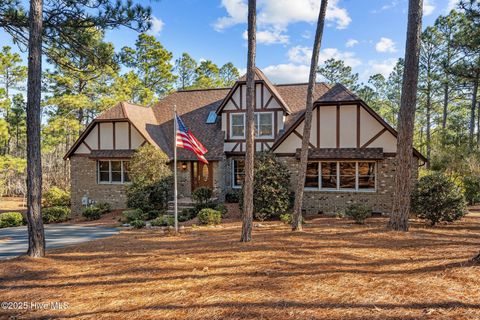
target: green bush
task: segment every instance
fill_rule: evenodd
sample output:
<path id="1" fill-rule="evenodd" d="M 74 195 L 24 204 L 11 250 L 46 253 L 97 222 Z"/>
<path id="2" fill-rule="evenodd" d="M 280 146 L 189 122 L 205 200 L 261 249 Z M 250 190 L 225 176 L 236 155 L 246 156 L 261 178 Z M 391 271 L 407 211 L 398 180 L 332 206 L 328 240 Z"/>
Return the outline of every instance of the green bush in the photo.
<path id="1" fill-rule="evenodd" d="M 181 222 L 187 221 L 192 219 L 196 217 L 198 213 L 196 209 L 192 208 L 186 208 L 182 210 L 182 211 L 178 216 L 178 221 Z"/>
<path id="2" fill-rule="evenodd" d="M 151 220 L 155 219 L 160 216 L 164 215 L 166 212 L 166 210 L 151 210 L 147 212 L 146 216 L 146 220 Z"/>
<path id="3" fill-rule="evenodd" d="M 91 221 L 100 219 L 101 217 L 102 212 L 100 208 L 96 206 L 90 206 L 83 209 L 82 216 Z"/>
<path id="4" fill-rule="evenodd" d="M 345 211 L 345 215 L 350 218 L 354 220 L 356 224 L 363 224 L 367 218 L 371 215 L 372 210 L 370 208 L 363 204 L 355 203 L 357 204 L 352 204 L 347 207 Z"/>
<path id="5" fill-rule="evenodd" d="M 239 201 L 239 192 L 227 192 L 225 196 L 225 201 L 228 203 L 238 203 Z"/>
<path id="6" fill-rule="evenodd" d="M 291 224 L 292 222 L 292 214 L 288 213 L 284 213 L 286 214 L 280 214 L 280 220 L 285 224 Z"/>
<path id="7" fill-rule="evenodd" d="M 205 208 L 200 211 L 197 216 L 200 223 L 206 225 L 215 225 L 220 224 L 221 220 L 221 212 L 213 209 L 207 208 Z"/>
<path id="8" fill-rule="evenodd" d="M 480 203 L 480 177 L 478 176 L 465 176 L 463 180 L 463 184 L 465 192 L 465 197 L 467 202 L 471 205 L 473 205 L 477 203 Z"/>
<path id="9" fill-rule="evenodd" d="M 289 209 L 290 205 L 290 193 L 289 189 L 290 183 L 290 174 L 287 167 L 276 159 L 275 154 L 263 152 L 265 153 L 257 153 L 255 157 L 254 186 L 253 190 L 254 206 L 254 214 L 255 218 L 261 221 L 274 217 L 278 217 Z M 241 209 L 243 206 L 243 188 L 239 197 Z"/>
<path id="10" fill-rule="evenodd" d="M 43 222 L 46 223 L 51 223 L 62 222 L 67 221 L 70 217 L 71 211 L 69 207 L 57 206 L 55 207 L 42 208 L 42 212 Z"/>
<path id="11" fill-rule="evenodd" d="M 453 182 L 444 175 L 439 173 L 435 173 L 423 177 L 419 180 L 412 194 L 412 210 L 421 219 L 429 220 L 432 226 L 439 222 L 452 222 L 461 218 L 466 214 L 466 205 L 464 197 L 460 188 Z"/>
<path id="12" fill-rule="evenodd" d="M 225 218 L 227 216 L 228 212 L 228 208 L 223 204 L 217 204 L 215 208 L 214 209 L 221 212 L 222 219 L 223 218 Z"/>
<path id="13" fill-rule="evenodd" d="M 141 229 L 141 228 L 145 227 L 146 224 L 145 221 L 141 220 L 134 220 L 130 222 L 130 225 L 135 228 L 137 229 Z"/>
<path id="14" fill-rule="evenodd" d="M 62 207 L 66 207 L 70 206 L 70 193 L 57 187 L 51 187 L 50 189 L 43 194 L 43 203 L 45 207 L 56 207 L 60 206 Z"/>
<path id="15" fill-rule="evenodd" d="M 110 212 L 112 209 L 112 207 L 110 203 L 105 202 L 102 202 L 95 204 L 95 208 L 96 206 L 100 211 L 101 214 L 104 214 Z"/>
<path id="16" fill-rule="evenodd" d="M 211 189 L 205 187 L 202 187 L 198 188 L 192 192 L 192 197 L 194 201 L 198 204 L 204 204 L 209 202 L 211 198 L 213 193 Z"/>
<path id="17" fill-rule="evenodd" d="M 132 221 L 139 220 L 144 220 L 148 217 L 147 216 L 142 210 L 138 209 L 132 209 L 134 210 L 129 210 L 123 211 L 122 216 L 122 221 L 126 222 L 127 223 L 131 223 Z"/>
<path id="18" fill-rule="evenodd" d="M 0 214 L 0 228 L 15 227 L 17 227 L 23 225 L 23 217 L 21 213 L 17 212 L 6 212 Z"/>
<path id="19" fill-rule="evenodd" d="M 130 164 L 130 171 L 129 175 L 132 182 L 127 188 L 127 206 L 130 208 L 140 209 L 144 212 L 148 212 L 152 210 L 159 210 L 166 209 L 172 196 L 173 174 L 168 164 L 169 158 L 159 149 L 148 144 L 136 150 Z"/>
<path id="20" fill-rule="evenodd" d="M 158 217 L 150 222 L 152 226 L 173 226 L 174 224 L 174 217 L 170 215 L 161 215 L 163 216 L 158 216 Z"/>

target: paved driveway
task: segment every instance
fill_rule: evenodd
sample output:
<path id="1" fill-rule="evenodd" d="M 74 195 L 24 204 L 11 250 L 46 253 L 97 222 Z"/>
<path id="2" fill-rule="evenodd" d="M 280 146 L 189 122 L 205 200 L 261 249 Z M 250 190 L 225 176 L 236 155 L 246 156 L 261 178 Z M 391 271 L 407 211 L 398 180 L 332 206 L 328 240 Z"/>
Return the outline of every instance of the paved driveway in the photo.
<path id="1" fill-rule="evenodd" d="M 67 224 L 53 224 L 51 225 L 45 225 L 46 245 L 47 249 L 63 247 L 69 245 L 107 237 L 108 237 L 118 233 L 119 229 L 108 227 L 75 225 Z M 24 254 L 25 254 L 28 248 L 28 243 L 27 226 L 22 227 L 8 228 L 0 229 L 0 259 L 10 258 Z"/>

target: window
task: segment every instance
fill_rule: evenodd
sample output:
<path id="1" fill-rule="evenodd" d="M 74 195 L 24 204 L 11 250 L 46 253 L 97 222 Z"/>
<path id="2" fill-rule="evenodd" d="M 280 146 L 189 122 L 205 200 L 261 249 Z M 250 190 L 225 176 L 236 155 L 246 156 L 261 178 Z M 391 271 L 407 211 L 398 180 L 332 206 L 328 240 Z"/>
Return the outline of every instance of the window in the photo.
<path id="1" fill-rule="evenodd" d="M 245 173 L 244 169 L 245 170 L 244 166 L 245 166 L 244 160 L 232 160 L 232 170 L 233 174 L 232 185 L 233 188 L 240 188 L 243 184 Z"/>
<path id="2" fill-rule="evenodd" d="M 307 165 L 306 176 L 305 187 L 308 188 L 318 188 L 319 186 L 319 163 L 317 162 L 308 162 Z"/>
<path id="3" fill-rule="evenodd" d="M 375 162 L 361 161 L 328 161 L 324 162 L 310 162 L 307 164 L 307 168 L 305 184 L 305 188 L 310 189 L 316 189 L 328 191 L 375 191 L 376 187 L 376 181 Z"/>
<path id="4" fill-rule="evenodd" d="M 260 113 L 255 113 L 255 136 L 258 138 L 272 138 L 273 136 L 273 113 L 271 112 L 264 112 Z"/>
<path id="5" fill-rule="evenodd" d="M 260 112 L 254 114 L 255 134 L 255 138 L 274 138 L 273 127 L 273 118 L 274 114 L 271 112 Z M 231 138 L 245 138 L 245 127 L 246 115 L 243 113 L 230 113 L 230 134 Z"/>
<path id="6" fill-rule="evenodd" d="M 233 138 L 245 138 L 245 114 L 241 113 L 239 114 L 233 114 L 229 115 L 231 116 L 230 120 L 231 126 L 230 130 L 232 139 Z"/>
<path id="7" fill-rule="evenodd" d="M 130 182 L 129 173 L 130 169 L 129 168 L 129 161 L 123 161 L 103 160 L 98 162 L 97 166 L 98 168 L 98 183 L 107 184 L 105 183 L 119 184 L 123 183 Z"/>

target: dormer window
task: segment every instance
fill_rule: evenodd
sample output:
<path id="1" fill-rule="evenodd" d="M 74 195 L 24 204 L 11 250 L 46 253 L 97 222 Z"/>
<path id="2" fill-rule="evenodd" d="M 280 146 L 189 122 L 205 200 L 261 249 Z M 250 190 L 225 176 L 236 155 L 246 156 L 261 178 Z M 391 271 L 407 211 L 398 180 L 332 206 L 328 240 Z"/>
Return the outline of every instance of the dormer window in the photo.
<path id="1" fill-rule="evenodd" d="M 264 139 L 272 139 L 274 136 L 273 128 L 273 124 L 274 112 L 259 112 L 254 114 L 255 134 L 255 138 Z M 244 139 L 245 137 L 246 117 L 245 113 L 230 113 L 230 130 L 232 139 Z"/>
<path id="2" fill-rule="evenodd" d="M 231 114 L 230 115 L 230 126 L 231 138 L 238 139 L 244 139 L 245 137 L 245 114 L 243 113 L 233 113 Z"/>

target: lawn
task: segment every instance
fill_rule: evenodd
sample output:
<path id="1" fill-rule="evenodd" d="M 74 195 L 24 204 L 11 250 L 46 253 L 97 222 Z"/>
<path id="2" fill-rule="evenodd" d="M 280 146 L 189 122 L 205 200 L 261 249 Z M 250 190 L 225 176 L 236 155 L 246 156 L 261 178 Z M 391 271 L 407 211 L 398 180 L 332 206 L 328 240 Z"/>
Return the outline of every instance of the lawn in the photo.
<path id="1" fill-rule="evenodd" d="M 304 232 L 292 233 L 288 227 L 276 222 L 263 223 L 254 230 L 254 242 L 246 244 L 239 243 L 240 222 L 231 222 L 215 228 L 202 227 L 176 237 L 149 230 L 127 231 L 111 238 L 50 251 L 47 258 L 34 260 L 24 257 L 0 263 L 0 296 L 2 301 L 67 302 L 68 308 L 63 310 L 8 311 L 7 315 L 15 315 L 19 318 L 130 319 L 381 319 L 480 319 L 480 266 L 467 262 L 480 248 L 480 214 L 471 214 L 458 223 L 430 228 L 419 222 L 413 222 L 410 233 L 386 232 L 384 218 L 372 218 L 363 226 L 353 224 L 349 221 L 335 218 L 320 218 L 309 220 Z"/>

